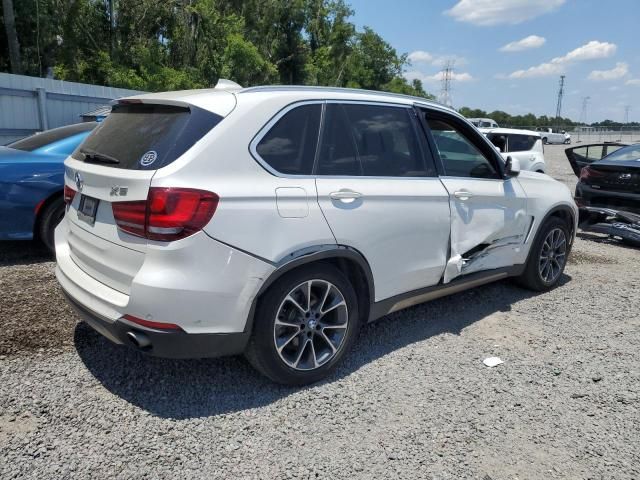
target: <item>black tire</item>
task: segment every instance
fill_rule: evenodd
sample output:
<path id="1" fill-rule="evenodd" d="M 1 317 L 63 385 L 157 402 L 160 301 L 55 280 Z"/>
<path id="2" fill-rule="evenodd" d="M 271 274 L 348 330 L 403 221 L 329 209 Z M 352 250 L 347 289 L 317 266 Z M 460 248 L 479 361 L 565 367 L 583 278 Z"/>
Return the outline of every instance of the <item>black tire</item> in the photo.
<path id="1" fill-rule="evenodd" d="M 528 289 L 536 291 L 547 291 L 555 287 L 561 279 L 570 251 L 570 236 L 569 229 L 564 221 L 556 217 L 551 217 L 540 227 L 530 251 L 524 271 L 516 280 L 520 285 Z M 543 278 L 541 267 L 543 252 L 543 248 L 548 237 L 551 232 L 560 229 L 564 235 L 565 247 L 563 260 L 562 259 L 558 274 L 548 281 Z"/>
<path id="2" fill-rule="evenodd" d="M 62 197 L 58 197 L 53 200 L 47 205 L 43 209 L 39 216 L 38 227 L 38 236 L 47 249 L 53 254 L 55 254 L 55 250 L 54 233 L 55 229 L 65 215 L 65 205 Z"/>
<path id="3" fill-rule="evenodd" d="M 546 137 L 543 137 L 542 139 L 542 143 L 545 145 L 549 144 L 548 143 L 548 141 Z"/>
<path id="4" fill-rule="evenodd" d="M 278 279 L 263 295 L 258 304 L 255 317 L 253 331 L 246 350 L 245 355 L 254 368 L 275 382 L 288 385 L 303 385 L 316 382 L 324 378 L 334 370 L 348 351 L 352 348 L 360 328 L 360 321 L 356 293 L 348 279 L 336 268 L 327 264 L 316 264 L 293 271 Z M 342 314 L 347 320 L 346 331 L 341 338 L 341 342 L 326 362 L 317 367 L 307 370 L 299 370 L 286 363 L 276 349 L 276 317 L 282 312 L 281 308 L 292 291 L 302 284 L 312 280 L 319 282 L 328 282 L 338 289 L 346 304 L 346 311 Z M 310 334 L 300 326 L 300 337 L 296 338 L 295 330 L 292 331 L 293 343 L 298 345 L 298 351 L 305 353 L 305 347 L 300 347 Z M 316 348 L 312 348 L 310 354 L 316 356 Z M 307 308 L 311 309 L 311 302 L 307 302 Z M 312 345 L 316 337 L 311 338 Z"/>

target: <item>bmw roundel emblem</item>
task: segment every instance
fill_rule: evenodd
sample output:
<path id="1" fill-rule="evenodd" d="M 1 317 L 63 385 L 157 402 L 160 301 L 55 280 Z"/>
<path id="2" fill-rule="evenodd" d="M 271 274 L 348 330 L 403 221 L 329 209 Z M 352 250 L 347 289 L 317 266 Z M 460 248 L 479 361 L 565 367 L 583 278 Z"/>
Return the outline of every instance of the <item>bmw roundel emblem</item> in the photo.
<path id="1" fill-rule="evenodd" d="M 74 176 L 74 181 L 78 191 L 82 191 L 84 183 L 84 182 L 79 172 L 76 172 Z"/>
<path id="2" fill-rule="evenodd" d="M 157 152 L 155 151 L 148 151 L 142 155 L 139 162 L 141 166 L 148 166 L 152 164 L 156 161 L 157 157 Z"/>

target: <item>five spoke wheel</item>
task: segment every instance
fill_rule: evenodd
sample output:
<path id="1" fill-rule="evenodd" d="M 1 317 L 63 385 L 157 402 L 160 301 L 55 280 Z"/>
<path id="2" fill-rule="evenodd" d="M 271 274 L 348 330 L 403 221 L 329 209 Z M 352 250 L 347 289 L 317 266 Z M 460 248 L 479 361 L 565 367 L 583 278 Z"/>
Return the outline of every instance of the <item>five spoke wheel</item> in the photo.
<path id="1" fill-rule="evenodd" d="M 291 368 L 302 371 L 315 369 L 325 364 L 333 358 L 342 346 L 347 332 L 349 317 L 347 305 L 344 295 L 335 285 L 325 280 L 313 279 L 300 284 L 291 290 L 281 303 L 276 314 L 273 336 L 278 355 Z"/>

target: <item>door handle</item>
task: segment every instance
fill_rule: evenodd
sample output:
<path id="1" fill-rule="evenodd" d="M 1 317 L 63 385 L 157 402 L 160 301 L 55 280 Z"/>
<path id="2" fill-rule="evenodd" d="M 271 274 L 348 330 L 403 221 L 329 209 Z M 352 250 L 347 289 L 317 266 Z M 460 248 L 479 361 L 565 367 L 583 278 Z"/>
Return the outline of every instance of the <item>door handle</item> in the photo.
<path id="1" fill-rule="evenodd" d="M 339 190 L 341 191 L 330 192 L 329 197 L 333 200 L 342 200 L 340 201 L 349 200 L 353 200 L 361 198 L 362 194 L 358 192 L 350 190 Z"/>
<path id="2" fill-rule="evenodd" d="M 459 191 L 455 191 L 454 194 L 455 197 L 461 200 L 466 200 L 474 196 L 473 193 L 465 190 L 461 190 Z"/>

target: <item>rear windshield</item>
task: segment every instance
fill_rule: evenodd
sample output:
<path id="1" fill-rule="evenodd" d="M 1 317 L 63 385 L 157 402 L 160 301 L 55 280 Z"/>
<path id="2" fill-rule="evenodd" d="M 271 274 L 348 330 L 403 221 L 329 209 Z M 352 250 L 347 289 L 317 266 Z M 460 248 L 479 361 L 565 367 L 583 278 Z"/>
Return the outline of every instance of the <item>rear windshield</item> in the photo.
<path id="1" fill-rule="evenodd" d="M 27 137 L 12 143 L 6 146 L 11 148 L 26 151 L 33 151 L 55 142 L 83 132 L 91 130 L 96 126 L 96 122 L 86 122 L 52 129 Z"/>
<path id="2" fill-rule="evenodd" d="M 87 138 L 81 146 L 76 149 L 72 155 L 75 159 L 89 163 L 97 163 L 116 168 L 140 170 L 155 170 L 170 164 L 184 153 L 221 121 L 222 117 L 213 113 L 193 106 L 187 107 L 147 104 L 119 104 L 114 106 L 110 114 Z"/>
<path id="3" fill-rule="evenodd" d="M 633 160 L 640 160 L 640 144 L 636 144 L 622 148 L 621 148 L 605 157 L 606 161 L 619 161 L 621 162 Z M 611 149 L 612 145 L 607 148 Z"/>

